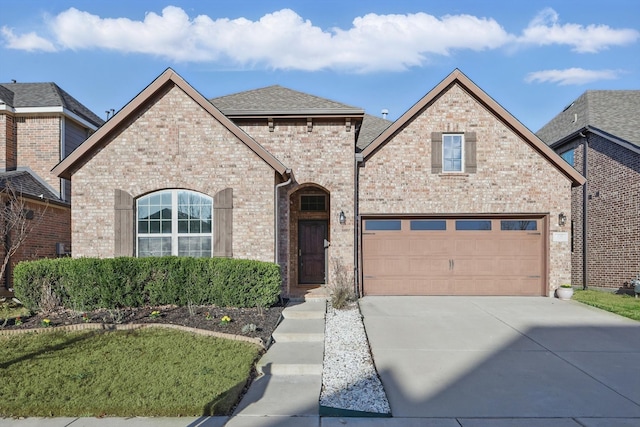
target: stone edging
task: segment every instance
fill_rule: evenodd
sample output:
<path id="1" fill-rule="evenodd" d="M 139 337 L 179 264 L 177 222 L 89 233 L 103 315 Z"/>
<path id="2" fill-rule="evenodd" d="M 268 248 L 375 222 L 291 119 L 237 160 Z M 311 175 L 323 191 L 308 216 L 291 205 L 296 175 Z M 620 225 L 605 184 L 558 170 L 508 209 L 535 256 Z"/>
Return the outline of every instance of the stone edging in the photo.
<path id="1" fill-rule="evenodd" d="M 172 324 L 153 323 L 135 324 L 113 324 L 91 323 L 82 323 L 62 326 L 25 329 L 0 330 L 0 336 L 5 336 L 16 335 L 26 333 L 36 333 L 60 331 L 104 330 L 108 331 L 127 330 L 133 330 L 151 327 L 179 330 L 205 336 L 210 336 L 227 339 L 246 342 L 254 344 L 266 350 L 266 348 L 261 338 L 253 338 L 240 335 L 229 334 Z"/>

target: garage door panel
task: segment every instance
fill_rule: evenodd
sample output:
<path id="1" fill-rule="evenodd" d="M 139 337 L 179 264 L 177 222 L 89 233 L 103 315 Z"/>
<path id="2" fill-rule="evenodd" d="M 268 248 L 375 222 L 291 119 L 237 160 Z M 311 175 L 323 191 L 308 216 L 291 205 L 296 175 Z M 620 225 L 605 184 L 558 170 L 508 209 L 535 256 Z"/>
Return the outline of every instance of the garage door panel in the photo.
<path id="1" fill-rule="evenodd" d="M 544 278 L 545 242 L 542 233 L 519 229 L 501 230 L 500 219 L 493 219 L 491 230 L 455 230 L 455 220 L 447 220 L 447 230 L 413 230 L 408 227 L 412 220 L 401 220 L 403 226 L 398 230 L 362 234 L 363 252 L 364 292 L 368 295 L 543 295 Z M 531 220 L 540 222 L 534 230 L 542 229 L 543 220 Z"/>

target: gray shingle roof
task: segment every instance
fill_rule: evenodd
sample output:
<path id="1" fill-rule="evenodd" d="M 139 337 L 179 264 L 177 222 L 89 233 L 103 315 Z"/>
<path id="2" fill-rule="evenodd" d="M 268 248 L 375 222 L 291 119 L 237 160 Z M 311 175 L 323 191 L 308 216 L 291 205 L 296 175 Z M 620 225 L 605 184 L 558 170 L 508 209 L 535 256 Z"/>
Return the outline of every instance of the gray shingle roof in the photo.
<path id="1" fill-rule="evenodd" d="M 0 86 L 0 101 L 13 108 L 36 107 L 63 107 L 83 118 L 99 128 L 105 121 L 99 117 L 69 94 L 54 83 L 2 83 Z"/>
<path id="2" fill-rule="evenodd" d="M 0 190 L 4 190 L 8 182 L 10 182 L 16 192 L 35 197 L 41 197 L 46 200 L 60 201 L 59 197 L 52 192 L 47 186 L 28 171 L 9 171 L 0 173 Z"/>
<path id="3" fill-rule="evenodd" d="M 564 110 L 538 131 L 536 135 L 549 145 L 588 126 L 593 127 L 638 146 L 640 146 L 640 90 L 591 90 L 584 93 Z"/>
<path id="4" fill-rule="evenodd" d="M 370 115 L 365 113 L 356 144 L 357 149 L 361 151 L 365 148 L 378 136 L 392 124 L 393 122 L 386 119 Z"/>
<path id="5" fill-rule="evenodd" d="M 299 115 L 310 114 L 364 114 L 362 109 L 312 95 L 300 92 L 277 85 L 238 93 L 211 99 L 212 104 L 228 116 L 253 115 L 288 115 L 295 114 Z"/>

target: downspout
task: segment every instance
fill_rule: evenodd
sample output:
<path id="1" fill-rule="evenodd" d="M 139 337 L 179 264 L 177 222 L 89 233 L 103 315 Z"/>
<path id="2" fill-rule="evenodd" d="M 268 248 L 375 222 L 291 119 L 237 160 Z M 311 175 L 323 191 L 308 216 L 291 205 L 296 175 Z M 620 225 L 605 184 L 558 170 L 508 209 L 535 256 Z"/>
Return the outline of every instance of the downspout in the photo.
<path id="1" fill-rule="evenodd" d="M 359 226 L 360 228 L 359 219 L 359 166 L 363 161 L 363 157 L 361 153 L 356 153 L 355 155 L 354 168 L 355 166 L 354 175 L 354 289 L 356 298 L 360 298 L 359 273 L 360 270 L 359 265 Z"/>
<path id="2" fill-rule="evenodd" d="M 587 257 L 588 249 L 588 206 L 587 202 L 588 198 L 588 179 L 587 175 L 588 159 L 588 137 L 582 132 L 579 133 L 580 137 L 584 138 L 583 147 L 583 175 L 586 179 L 583 185 L 583 204 L 582 209 L 583 213 L 582 218 L 582 240 L 583 246 L 582 248 L 583 286 L 584 291 L 588 289 L 588 255 Z"/>
<path id="3" fill-rule="evenodd" d="M 279 184 L 275 185 L 274 192 L 274 207 L 275 229 L 275 254 L 274 258 L 277 265 L 281 265 L 279 263 L 279 225 L 278 204 L 279 200 L 278 196 L 280 188 L 290 184 L 292 181 L 292 173 L 291 169 L 286 169 L 285 174 L 289 176 L 288 180 Z"/>

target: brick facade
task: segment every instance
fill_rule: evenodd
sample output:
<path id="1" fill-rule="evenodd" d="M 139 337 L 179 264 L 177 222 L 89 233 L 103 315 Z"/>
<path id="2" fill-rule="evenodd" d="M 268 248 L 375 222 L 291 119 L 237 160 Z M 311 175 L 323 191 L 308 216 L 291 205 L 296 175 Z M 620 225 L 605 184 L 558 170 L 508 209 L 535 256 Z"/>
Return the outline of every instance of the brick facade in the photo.
<path id="1" fill-rule="evenodd" d="M 328 272 L 329 283 L 334 279 L 333 260 L 338 259 L 349 272 L 353 270 L 354 234 L 354 171 L 355 127 L 347 125 L 345 119 L 313 119 L 310 132 L 306 119 L 287 119 L 275 120 L 273 131 L 270 131 L 266 121 L 238 122 L 238 125 L 277 158 L 293 170 L 293 182 L 279 191 L 280 226 L 279 257 L 282 267 L 286 291 L 298 285 L 298 243 L 298 220 L 316 218 L 327 219 L 329 227 Z M 304 213 L 300 213 L 298 208 L 299 196 L 306 192 L 327 192 L 329 199 L 329 212 L 323 215 Z M 338 218 L 342 210 L 348 219 L 344 225 L 339 223 Z"/>
<path id="2" fill-rule="evenodd" d="M 619 288 L 640 273 L 640 174 L 640 155 L 616 144 L 596 134 L 588 133 L 587 173 L 588 187 L 587 201 L 588 259 L 587 270 L 588 286 Z M 583 234 L 582 230 L 583 212 L 583 188 L 575 188 L 572 194 L 574 236 L 572 258 L 572 284 L 583 285 Z M 577 170 L 583 174 L 584 145 L 581 137 L 568 147 L 574 147 L 574 163 Z M 561 150 L 566 151 L 566 145 Z"/>
<path id="3" fill-rule="evenodd" d="M 513 122 L 506 123 L 506 113 L 488 109 L 459 85 L 454 84 L 388 138 L 388 142 L 366 156 L 365 164 L 359 168 L 359 197 L 356 201 L 356 133 L 364 112 L 357 109 L 337 109 L 330 113 L 317 113 L 311 109 L 299 114 L 292 110 L 270 117 L 261 110 L 240 110 L 225 117 L 175 73 L 168 69 L 81 147 L 55 169 L 59 176 L 73 178 L 72 238 L 75 256 L 113 257 L 121 242 L 122 210 L 115 212 L 114 196 L 136 198 L 163 189 L 189 189 L 212 197 L 224 189 L 233 189 L 232 257 L 280 262 L 283 273 L 283 295 L 300 289 L 298 221 L 315 220 L 328 221 L 327 282 L 334 283 L 335 275 L 331 266 L 337 259 L 350 273 L 356 269 L 356 202 L 361 214 L 526 214 L 544 217 L 548 293 L 570 279 L 570 242 L 554 241 L 554 232 L 570 232 L 570 225 L 557 226 L 558 213 L 571 214 L 570 187 L 581 179 L 572 169 L 569 173 L 548 148 L 533 147 L 530 131 L 514 129 Z M 472 173 L 450 174 L 431 173 L 431 132 L 472 132 L 477 140 L 477 170 Z M 327 196 L 327 211 L 301 211 L 300 195 L 323 194 Z M 346 215 L 345 225 L 339 222 L 340 211 Z"/>
<path id="4" fill-rule="evenodd" d="M 114 190 L 123 190 L 136 198 L 157 190 L 178 188 L 192 190 L 211 196 L 226 188 L 233 188 L 233 257 L 274 261 L 274 193 L 275 175 L 272 168 L 247 147 L 178 87 L 174 86 L 139 113 L 134 121 L 117 135 L 72 177 L 73 212 L 72 212 L 74 256 L 112 257 L 114 253 Z"/>
<path id="5" fill-rule="evenodd" d="M 462 214 L 473 213 L 496 214 L 546 214 L 549 223 L 548 266 L 549 273 L 548 286 L 549 293 L 570 279 L 570 242 L 554 242 L 551 237 L 554 232 L 570 232 L 569 224 L 559 228 L 556 221 L 560 212 L 570 217 L 571 209 L 571 182 L 555 167 L 458 85 L 454 85 L 414 118 L 398 133 L 369 158 L 360 169 L 359 188 L 359 210 L 361 214 Z M 473 173 L 450 174 L 432 173 L 431 156 L 431 132 L 471 132 L 475 132 L 477 141 L 477 171 Z"/>

